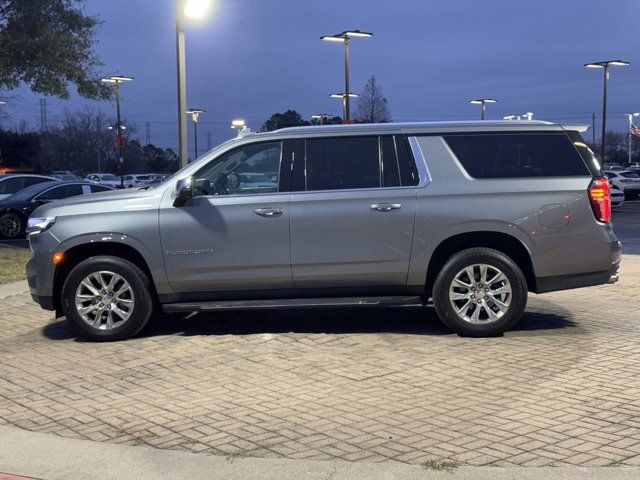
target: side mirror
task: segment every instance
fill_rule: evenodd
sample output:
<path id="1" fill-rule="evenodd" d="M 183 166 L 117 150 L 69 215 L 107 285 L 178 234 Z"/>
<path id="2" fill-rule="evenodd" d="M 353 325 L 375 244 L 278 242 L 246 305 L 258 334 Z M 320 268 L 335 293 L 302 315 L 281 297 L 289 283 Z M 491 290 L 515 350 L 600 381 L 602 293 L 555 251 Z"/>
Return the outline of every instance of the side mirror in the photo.
<path id="1" fill-rule="evenodd" d="M 193 198 L 194 194 L 194 177 L 187 177 L 189 178 L 182 179 L 177 182 L 176 187 L 177 195 L 174 202 L 174 206 L 181 207 L 185 205 L 189 199 Z"/>

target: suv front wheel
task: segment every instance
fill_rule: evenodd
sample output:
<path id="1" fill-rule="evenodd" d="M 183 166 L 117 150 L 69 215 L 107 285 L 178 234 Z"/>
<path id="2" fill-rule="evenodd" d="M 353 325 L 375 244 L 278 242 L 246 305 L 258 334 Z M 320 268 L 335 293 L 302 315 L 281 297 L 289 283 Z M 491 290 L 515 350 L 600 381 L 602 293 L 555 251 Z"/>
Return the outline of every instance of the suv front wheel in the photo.
<path id="1" fill-rule="evenodd" d="M 501 252 L 488 248 L 470 248 L 454 254 L 446 263 L 438 275 L 434 284 L 432 297 L 438 315 L 445 325 L 460 335 L 480 337 L 499 336 L 512 327 L 520 320 L 527 302 L 527 286 L 523 273 L 513 260 Z"/>
<path id="2" fill-rule="evenodd" d="M 96 256 L 82 261 L 71 270 L 64 283 L 62 290 L 62 306 L 67 319 L 80 336 L 95 341 L 111 341 L 125 339 L 135 335 L 145 326 L 151 315 L 154 304 L 151 294 L 150 281 L 143 271 L 134 264 L 122 258 L 110 256 Z"/>

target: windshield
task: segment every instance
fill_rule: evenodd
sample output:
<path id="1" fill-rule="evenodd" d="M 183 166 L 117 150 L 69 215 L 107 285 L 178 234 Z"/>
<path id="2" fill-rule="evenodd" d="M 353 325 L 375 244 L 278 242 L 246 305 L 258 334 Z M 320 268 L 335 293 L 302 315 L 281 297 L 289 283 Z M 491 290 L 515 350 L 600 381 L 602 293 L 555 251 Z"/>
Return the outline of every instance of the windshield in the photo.
<path id="1" fill-rule="evenodd" d="M 55 181 L 49 182 L 44 182 L 32 185 L 21 190 L 7 197 L 4 201 L 23 201 L 21 202 L 29 201 L 35 196 L 40 193 L 46 190 L 52 186 L 61 184 L 61 182 Z"/>
<path id="2" fill-rule="evenodd" d="M 119 178 L 113 174 L 100 174 L 99 177 L 102 180 L 112 181 L 115 180 L 115 181 L 119 180 Z"/>
<path id="3" fill-rule="evenodd" d="M 620 173 L 620 175 L 626 178 L 640 178 L 640 175 L 634 172 L 622 172 L 624 173 Z"/>

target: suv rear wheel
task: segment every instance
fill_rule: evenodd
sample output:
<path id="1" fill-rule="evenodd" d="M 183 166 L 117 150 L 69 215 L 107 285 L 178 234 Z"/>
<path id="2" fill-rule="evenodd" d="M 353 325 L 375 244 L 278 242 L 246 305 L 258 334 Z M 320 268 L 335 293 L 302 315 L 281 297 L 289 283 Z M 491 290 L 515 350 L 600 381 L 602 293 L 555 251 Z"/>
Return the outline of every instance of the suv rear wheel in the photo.
<path id="1" fill-rule="evenodd" d="M 525 309 L 527 298 L 527 286 L 523 273 L 513 260 L 501 252 L 488 248 L 471 248 L 456 253 L 448 260 L 438 275 L 434 284 L 432 296 L 436 310 L 443 323 L 460 335 L 482 337 L 502 335 L 519 321 Z"/>
<path id="2" fill-rule="evenodd" d="M 62 291 L 62 306 L 67 319 L 80 336 L 95 341 L 111 341 L 125 339 L 135 335 L 144 327 L 151 315 L 154 303 L 151 294 L 150 281 L 143 271 L 132 263 L 122 258 L 110 256 L 96 256 L 83 261 L 74 267 L 66 279 Z"/>

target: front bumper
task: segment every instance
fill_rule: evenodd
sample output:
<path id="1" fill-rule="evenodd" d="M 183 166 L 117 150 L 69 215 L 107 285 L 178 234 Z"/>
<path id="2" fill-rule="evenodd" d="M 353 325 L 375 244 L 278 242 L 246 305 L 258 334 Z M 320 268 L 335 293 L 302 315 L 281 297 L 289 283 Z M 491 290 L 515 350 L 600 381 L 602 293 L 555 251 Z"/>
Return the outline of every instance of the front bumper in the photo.
<path id="1" fill-rule="evenodd" d="M 58 244 L 57 240 L 48 232 L 44 232 L 39 234 L 29 236 L 30 245 L 33 255 L 26 265 L 26 271 L 27 279 L 31 295 L 34 301 L 40 305 L 43 309 L 50 310 L 54 310 L 54 293 L 53 289 L 56 270 L 56 266 L 52 261 L 53 254 Z"/>

